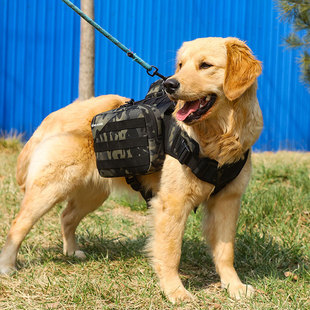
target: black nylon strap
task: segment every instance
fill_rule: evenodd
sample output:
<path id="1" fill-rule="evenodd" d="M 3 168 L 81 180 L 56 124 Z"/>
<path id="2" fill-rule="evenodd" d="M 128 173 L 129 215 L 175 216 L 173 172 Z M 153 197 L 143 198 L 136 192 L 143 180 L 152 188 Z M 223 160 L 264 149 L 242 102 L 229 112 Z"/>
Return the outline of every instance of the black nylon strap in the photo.
<path id="1" fill-rule="evenodd" d="M 146 166 L 148 164 L 149 166 L 149 158 L 148 154 L 144 154 L 146 155 L 130 159 L 117 159 L 112 161 L 110 160 L 103 160 L 97 161 L 97 165 L 98 169 L 103 169 L 101 170 L 110 169 L 119 169 L 123 168 L 123 169 L 136 167 L 137 168 Z"/>
<path id="2" fill-rule="evenodd" d="M 166 94 L 163 95 L 154 97 L 152 97 L 146 98 L 146 99 L 134 102 L 135 105 L 139 105 L 143 104 L 154 105 L 160 112 L 163 116 L 166 113 L 170 114 L 173 112 L 175 105 L 175 103 L 170 100 Z"/>
<path id="3" fill-rule="evenodd" d="M 218 183 L 213 193 L 214 196 L 217 193 L 222 189 L 229 183 L 238 176 L 245 164 L 248 158 L 249 153 L 248 149 L 244 154 L 244 158 L 239 160 L 239 161 L 234 163 L 221 166 L 218 173 L 219 175 L 219 180 L 222 181 Z"/>
<path id="4" fill-rule="evenodd" d="M 218 181 L 218 163 L 209 158 L 205 158 L 197 159 L 199 158 L 195 158 L 190 161 L 188 166 L 189 166 L 194 174 L 200 179 L 207 182 L 217 186 Z"/>
<path id="5" fill-rule="evenodd" d="M 165 117 L 165 153 L 177 159 L 180 163 L 189 167 L 195 176 L 201 180 L 214 185 L 215 189 L 212 195 L 216 194 L 235 178 L 239 175 L 248 157 L 249 150 L 244 154 L 244 158 L 234 163 L 225 165 L 218 167 L 218 162 L 207 157 L 199 158 L 199 146 L 197 142 L 191 138 L 177 125 L 175 120 L 169 115 Z M 170 135 L 173 135 L 173 139 L 171 139 Z"/>
<path id="6" fill-rule="evenodd" d="M 138 180 L 136 176 L 127 176 L 125 177 L 127 184 L 129 184 L 135 191 L 139 191 L 141 195 L 144 199 L 146 201 L 148 209 L 150 206 L 149 201 L 152 199 L 153 195 L 152 191 L 150 190 L 146 191 L 139 181 Z"/>
<path id="7" fill-rule="evenodd" d="M 145 127 L 145 119 L 143 118 L 136 118 L 138 119 L 133 119 L 120 121 L 116 122 L 110 122 L 105 125 L 105 131 L 112 131 L 124 129 L 132 129 L 141 128 Z"/>
<path id="8" fill-rule="evenodd" d="M 107 142 L 97 142 L 94 145 L 95 152 L 100 152 L 116 150 L 123 149 L 123 143 L 120 147 L 120 141 L 111 141 Z M 148 138 L 146 137 L 139 137 L 139 139 L 135 138 L 132 139 L 128 138 L 126 140 L 126 149 L 137 147 L 148 146 Z"/>

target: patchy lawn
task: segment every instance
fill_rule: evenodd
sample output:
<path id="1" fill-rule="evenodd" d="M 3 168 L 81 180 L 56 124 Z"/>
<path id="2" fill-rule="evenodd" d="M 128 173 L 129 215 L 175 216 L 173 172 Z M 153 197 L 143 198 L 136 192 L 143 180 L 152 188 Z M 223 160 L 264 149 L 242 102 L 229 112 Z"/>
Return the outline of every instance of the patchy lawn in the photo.
<path id="1" fill-rule="evenodd" d="M 148 234 L 147 223 L 147 214 L 144 204 L 134 200 L 129 202 L 126 197 L 109 199 L 103 206 L 83 220 L 77 231 L 78 239 L 82 249 L 87 253 L 87 259 L 81 262 L 76 259 L 63 256 L 59 218 L 63 205 L 58 206 L 44 217 L 32 230 L 22 245 L 18 259 L 19 271 L 11 277 L 0 276 L 0 309 L 201 309 L 309 309 L 310 275 L 309 263 L 310 257 L 309 241 L 310 237 L 310 153 L 279 152 L 275 154 L 271 153 L 253 154 L 254 165 L 253 178 L 243 199 L 236 241 L 236 255 L 235 264 L 241 278 L 258 289 L 255 297 L 249 300 L 232 301 L 224 290 L 220 289 L 220 283 L 201 233 L 201 210 L 190 215 L 184 239 L 180 271 L 185 286 L 196 296 L 196 301 L 190 304 L 174 306 L 166 300 L 160 291 L 156 277 L 142 251 Z M 0 247 L 4 242 L 11 222 L 18 210 L 22 196 L 15 182 L 15 165 L 20 146 L 13 141 L 9 143 L 3 140 L 0 145 Z"/>

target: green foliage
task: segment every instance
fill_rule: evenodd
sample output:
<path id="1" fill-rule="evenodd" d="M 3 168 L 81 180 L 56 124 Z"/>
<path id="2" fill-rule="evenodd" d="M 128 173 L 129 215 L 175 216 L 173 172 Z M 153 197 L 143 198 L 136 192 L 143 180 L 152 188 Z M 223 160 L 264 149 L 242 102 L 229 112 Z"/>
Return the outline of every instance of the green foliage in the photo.
<path id="1" fill-rule="evenodd" d="M 301 55 L 299 61 L 302 73 L 301 77 L 303 82 L 310 88 L 310 56 L 309 52 L 310 48 L 310 0 L 278 0 L 278 5 L 282 18 L 286 21 L 292 23 L 293 27 L 293 33 L 289 34 L 285 39 L 287 45 L 292 48 L 297 48 L 301 49 Z"/>

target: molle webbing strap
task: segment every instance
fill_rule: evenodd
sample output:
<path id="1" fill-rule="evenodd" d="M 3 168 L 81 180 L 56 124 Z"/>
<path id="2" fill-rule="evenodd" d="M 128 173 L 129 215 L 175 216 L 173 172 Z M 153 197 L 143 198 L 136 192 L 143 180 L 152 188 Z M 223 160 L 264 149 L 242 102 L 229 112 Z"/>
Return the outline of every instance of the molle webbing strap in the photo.
<path id="1" fill-rule="evenodd" d="M 110 171 L 113 177 L 113 171 L 124 171 L 124 174 L 127 168 L 133 173 L 147 170 L 149 166 L 149 155 L 145 152 L 139 152 L 139 149 L 143 149 L 148 147 L 148 139 L 145 130 L 145 118 L 134 118 L 136 119 L 124 120 L 120 120 L 116 122 L 108 122 L 105 126 L 105 131 L 102 135 L 98 134 L 95 138 L 94 149 L 97 156 L 97 168 L 101 171 Z M 124 148 L 124 142 L 123 138 L 120 134 L 121 131 L 127 132 L 128 137 L 126 139 L 126 148 Z"/>
<path id="2" fill-rule="evenodd" d="M 111 141 L 107 142 L 97 142 L 94 146 L 95 152 L 102 152 L 108 149 L 109 151 L 116 150 L 120 149 L 119 141 Z M 126 141 L 126 145 L 128 148 L 141 147 L 147 145 L 148 141 L 147 142 L 147 137 L 142 137 L 138 139 L 137 138 L 127 139 Z"/>

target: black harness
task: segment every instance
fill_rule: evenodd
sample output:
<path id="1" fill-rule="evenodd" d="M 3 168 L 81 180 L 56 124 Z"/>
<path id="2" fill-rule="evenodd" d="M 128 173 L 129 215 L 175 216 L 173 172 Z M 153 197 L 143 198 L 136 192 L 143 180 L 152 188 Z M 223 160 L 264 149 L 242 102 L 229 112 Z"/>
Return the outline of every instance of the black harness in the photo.
<path id="1" fill-rule="evenodd" d="M 246 162 L 249 154 L 249 150 L 245 151 L 243 158 L 236 162 L 230 164 L 226 164 L 219 167 L 218 161 L 205 157 L 199 157 L 199 144 L 193 139 L 188 136 L 178 125 L 172 123 L 176 121 L 170 116 L 165 119 L 165 123 L 169 121 L 170 125 L 168 130 L 175 130 L 174 138 L 175 136 L 174 142 L 172 145 L 165 143 L 165 153 L 176 159 L 183 165 L 185 165 L 190 168 L 193 174 L 199 179 L 205 182 L 207 182 L 215 186 L 214 190 L 211 195 L 215 195 L 238 176 Z M 149 202 L 152 198 L 153 194 L 151 190 L 146 191 L 145 189 L 138 180 L 136 176 L 126 176 L 126 181 L 135 191 L 139 191 L 149 207 Z M 165 142 L 169 140 L 166 138 Z"/>
<path id="2" fill-rule="evenodd" d="M 190 168 L 193 174 L 199 179 L 214 185 L 215 187 L 211 195 L 215 195 L 239 175 L 247 160 L 249 154 L 249 150 L 245 151 L 243 158 L 236 162 L 229 164 L 225 164 L 219 167 L 219 163 L 215 160 L 205 157 L 200 157 L 199 154 L 200 151 L 199 144 L 177 125 L 176 121 L 172 116 L 173 108 L 170 100 L 161 86 L 162 80 L 160 80 L 152 84 L 148 93 L 145 99 L 155 98 L 161 102 L 158 107 L 164 115 L 165 135 L 164 141 L 165 153 L 176 159 L 183 165 L 185 165 Z M 127 176 L 126 181 L 135 191 L 139 191 L 149 207 L 149 201 L 152 199 L 153 195 L 151 190 L 146 191 L 138 180 L 136 176 Z M 143 100 L 138 103 L 143 105 Z M 171 142 L 171 136 L 173 139 Z"/>
<path id="3" fill-rule="evenodd" d="M 160 170 L 163 164 L 165 153 L 178 160 L 183 165 L 189 167 L 194 175 L 199 179 L 214 185 L 215 187 L 211 195 L 215 195 L 228 184 L 239 175 L 248 158 L 249 150 L 245 152 L 243 158 L 236 162 L 219 166 L 218 161 L 205 157 L 199 157 L 200 151 L 199 144 L 180 128 L 172 115 L 175 105 L 168 97 L 165 92 L 162 85 L 163 80 L 159 80 L 152 84 L 147 95 L 144 100 L 136 102 L 132 100 L 127 105 L 115 110 L 95 116 L 92 122 L 92 127 L 94 138 L 94 144 L 97 162 L 97 166 L 100 174 L 105 177 L 113 177 L 124 176 L 127 182 L 135 191 L 139 191 L 148 204 L 153 195 L 151 190 L 146 191 L 137 178 L 137 175 L 146 174 Z M 150 138 L 154 143 L 154 140 L 159 140 L 155 150 L 159 149 L 151 168 L 144 170 L 139 165 L 139 158 L 144 158 L 148 152 L 151 152 L 149 148 Z M 142 113 L 135 111 L 141 107 L 141 111 L 147 107 L 149 111 L 155 109 L 156 118 L 150 127 L 151 117 L 148 121 L 140 118 Z M 129 148 L 131 153 L 137 152 L 135 156 L 128 158 L 122 159 L 109 153 L 114 149 L 125 150 Z M 148 128 L 148 143 L 144 134 L 141 138 L 135 128 L 139 127 L 144 121 Z M 119 141 L 122 135 L 118 135 L 116 140 L 110 137 L 111 129 L 113 133 L 127 130 L 128 127 L 128 137 L 123 141 Z M 132 119 L 129 114 L 137 115 L 138 119 Z M 160 131 L 160 137 L 153 134 Z M 157 124 L 156 129 L 152 129 L 153 124 Z M 154 153 L 154 145 L 151 149 Z M 103 126 L 104 121 L 108 123 Z M 106 113 L 112 113 L 110 116 Z"/>

